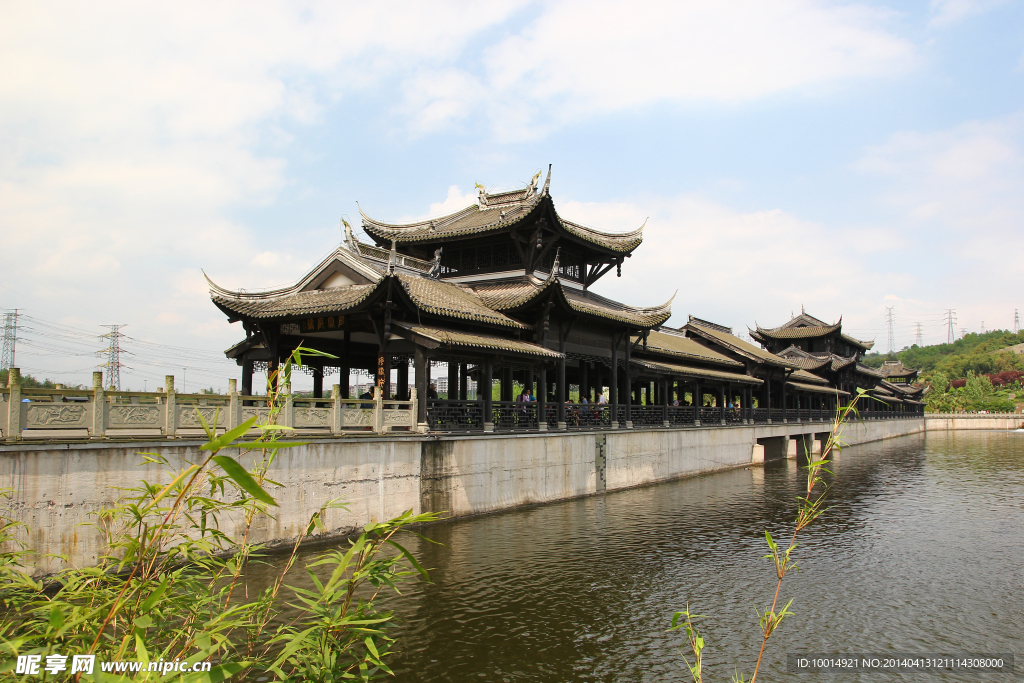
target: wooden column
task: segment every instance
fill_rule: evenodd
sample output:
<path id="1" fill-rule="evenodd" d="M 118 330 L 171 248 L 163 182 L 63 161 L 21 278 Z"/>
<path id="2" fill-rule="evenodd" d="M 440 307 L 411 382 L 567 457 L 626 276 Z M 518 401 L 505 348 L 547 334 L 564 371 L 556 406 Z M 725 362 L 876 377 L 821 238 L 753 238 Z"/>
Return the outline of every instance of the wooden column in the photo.
<path id="1" fill-rule="evenodd" d="M 669 398 L 669 382 L 668 378 L 663 378 L 660 383 L 661 389 L 662 417 L 663 425 L 667 427 L 669 424 L 668 414 Z"/>
<path id="2" fill-rule="evenodd" d="M 625 335 L 626 347 L 624 361 L 624 367 L 626 382 L 626 386 L 630 386 L 631 382 L 631 339 L 628 330 Z M 632 420 L 631 401 L 627 401 L 625 407 L 625 416 L 626 428 L 633 428 Z"/>
<path id="3" fill-rule="evenodd" d="M 514 401 L 514 375 L 513 370 L 510 364 L 506 364 L 502 372 L 502 401 Z"/>
<path id="4" fill-rule="evenodd" d="M 785 376 L 783 376 L 780 385 L 781 396 L 780 400 L 782 408 L 782 418 L 784 423 L 788 422 L 787 405 L 786 385 Z"/>
<path id="5" fill-rule="evenodd" d="M 693 389 L 694 424 L 700 426 L 702 400 L 700 380 L 696 380 L 695 379 Z"/>
<path id="6" fill-rule="evenodd" d="M 426 424 L 427 420 L 427 396 L 428 382 L 427 361 L 424 353 L 422 347 L 416 346 L 415 349 L 414 360 L 415 384 L 417 392 L 417 422 L 421 425 Z"/>
<path id="7" fill-rule="evenodd" d="M 458 379 L 458 365 L 450 360 L 447 364 L 447 390 L 446 394 L 448 400 L 453 400 L 457 397 Z"/>
<path id="8" fill-rule="evenodd" d="M 313 398 L 323 398 L 323 375 L 324 377 L 323 367 L 312 367 L 313 389 Z"/>
<path id="9" fill-rule="evenodd" d="M 467 400 L 468 383 L 467 370 L 467 364 L 462 362 L 459 366 L 459 381 L 458 398 L 463 401 Z"/>
<path id="10" fill-rule="evenodd" d="M 609 394 L 607 398 L 610 412 L 610 423 L 612 428 L 618 428 L 617 406 L 618 402 L 618 343 L 615 333 L 612 334 L 611 357 L 611 370 L 609 378 Z"/>
<path id="11" fill-rule="evenodd" d="M 252 396 L 252 384 L 254 369 L 254 362 L 250 359 L 244 359 L 242 366 L 242 394 L 246 396 Z"/>
<path id="12" fill-rule="evenodd" d="M 350 399 L 350 373 L 351 369 L 350 358 L 350 333 L 348 329 L 348 323 L 346 319 L 343 343 L 342 362 L 340 369 L 340 394 L 343 399 Z M 421 397 L 424 401 L 427 394 L 421 393 Z"/>
<path id="13" fill-rule="evenodd" d="M 580 360 L 580 369 L 579 392 L 580 404 L 585 397 L 588 403 L 592 402 L 590 395 L 589 374 L 588 361 Z"/>
<path id="14" fill-rule="evenodd" d="M 543 360 L 538 367 L 538 382 L 536 394 L 538 415 L 538 429 L 544 432 L 547 428 L 546 406 L 547 398 L 547 381 L 546 364 Z"/>
<path id="15" fill-rule="evenodd" d="M 558 368 L 556 394 L 557 406 L 557 417 L 558 429 L 566 429 L 565 410 L 565 404 L 567 396 L 566 375 L 566 359 L 563 357 L 558 360 Z M 560 345 L 564 348 L 564 344 Z"/>
<path id="16" fill-rule="evenodd" d="M 482 393 L 483 397 L 483 419 L 485 432 L 493 431 L 493 402 L 492 389 L 493 365 L 491 357 L 486 357 L 481 370 L 481 377 L 478 386 L 478 393 Z"/>
<path id="17" fill-rule="evenodd" d="M 397 392 L 399 400 L 409 400 L 410 396 L 409 392 L 408 373 L 409 368 L 408 361 L 403 358 L 402 362 L 397 367 Z"/>

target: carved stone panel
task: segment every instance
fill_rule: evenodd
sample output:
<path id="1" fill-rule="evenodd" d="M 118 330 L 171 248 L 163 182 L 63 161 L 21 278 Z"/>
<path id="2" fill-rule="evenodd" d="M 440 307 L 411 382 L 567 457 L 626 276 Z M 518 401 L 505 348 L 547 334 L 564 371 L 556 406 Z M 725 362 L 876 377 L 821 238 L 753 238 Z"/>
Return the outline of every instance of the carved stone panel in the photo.
<path id="1" fill-rule="evenodd" d="M 385 409 L 383 412 L 383 425 L 389 427 L 409 427 L 413 426 L 413 418 L 414 412 L 410 410 L 391 410 Z"/>
<path id="2" fill-rule="evenodd" d="M 155 406 L 127 405 L 116 405 L 110 407 L 108 415 L 108 426 L 113 427 L 154 427 L 160 425 L 160 409 Z"/>
<path id="3" fill-rule="evenodd" d="M 294 410 L 295 428 L 329 428 L 331 424 L 331 410 L 326 408 L 297 408 Z"/>
<path id="4" fill-rule="evenodd" d="M 26 418 L 28 428 L 35 428 L 44 427 L 53 428 L 76 427 L 81 428 L 87 424 L 87 408 L 81 405 L 51 404 L 53 405 L 31 405 L 28 409 Z"/>
<path id="5" fill-rule="evenodd" d="M 373 415 L 374 411 L 372 409 L 350 408 L 346 407 L 342 409 L 342 428 L 353 427 L 364 427 L 373 428 Z"/>
<path id="6" fill-rule="evenodd" d="M 265 424 L 269 418 L 270 407 L 263 407 L 245 406 L 241 408 L 241 422 L 243 423 L 253 417 L 257 417 L 257 424 Z"/>
<path id="7" fill-rule="evenodd" d="M 204 428 L 198 417 L 196 411 L 201 413 L 203 418 L 209 426 L 214 426 L 213 421 L 217 420 L 217 426 L 223 426 L 227 424 L 228 410 L 224 407 L 206 407 L 186 406 L 178 406 L 178 426 L 181 428 Z"/>

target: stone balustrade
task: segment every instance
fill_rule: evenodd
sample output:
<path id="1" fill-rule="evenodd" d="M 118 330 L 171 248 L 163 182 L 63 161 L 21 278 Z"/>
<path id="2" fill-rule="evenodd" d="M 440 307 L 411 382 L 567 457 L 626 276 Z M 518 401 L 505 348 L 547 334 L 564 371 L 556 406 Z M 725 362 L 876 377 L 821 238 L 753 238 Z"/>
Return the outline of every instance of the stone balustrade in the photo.
<path id="1" fill-rule="evenodd" d="M 236 380 L 229 380 L 228 394 L 184 394 L 175 392 L 173 376 L 166 376 L 164 388 L 157 392 L 106 391 L 102 386 L 102 373 L 94 372 L 92 389 L 22 388 L 18 368 L 10 371 L 8 386 L 0 389 L 0 437 L 8 441 L 27 439 L 93 439 L 184 438 L 205 436 L 202 421 L 222 432 L 233 428 L 256 416 L 258 424 L 268 424 L 272 412 L 266 396 L 244 396 L 237 392 Z M 340 398 L 340 385 L 334 385 L 331 397 L 317 398 L 293 396 L 287 387 L 283 390 L 284 400 L 274 420 L 279 425 L 292 428 L 301 436 L 371 434 L 417 431 L 415 390 L 410 401 L 384 400 L 378 390 L 372 400 Z M 257 435 L 261 432 L 255 428 L 249 434 Z"/>

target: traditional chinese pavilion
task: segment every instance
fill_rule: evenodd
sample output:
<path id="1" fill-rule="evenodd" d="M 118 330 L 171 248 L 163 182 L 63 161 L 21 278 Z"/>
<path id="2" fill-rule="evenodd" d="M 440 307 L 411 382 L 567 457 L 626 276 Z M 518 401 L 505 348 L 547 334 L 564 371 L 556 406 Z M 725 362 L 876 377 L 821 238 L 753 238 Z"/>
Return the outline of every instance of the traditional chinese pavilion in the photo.
<path id="1" fill-rule="evenodd" d="M 908 371 L 900 364 L 899 369 L 893 368 L 893 378 L 903 379 L 899 383 L 890 382 L 887 372 L 872 368 L 862 363 L 865 353 L 873 347 L 874 341 L 862 341 L 842 332 L 842 320 L 829 324 L 804 312 L 784 324 L 774 328 L 757 327 L 749 332 L 751 337 L 761 343 L 764 348 L 773 352 L 813 374 L 826 379 L 830 385 L 849 394 L 856 392 L 858 388 L 868 390 L 873 402 L 872 409 L 918 412 L 918 408 L 923 405 L 919 400 L 922 388 L 910 386 L 905 377 L 916 377 L 916 371 Z"/>
<path id="2" fill-rule="evenodd" d="M 643 226 L 622 233 L 604 232 L 561 217 L 551 196 L 551 168 L 541 186 L 539 173 L 522 189 L 493 193 L 478 187 L 477 202 L 449 215 L 408 224 L 383 223 L 361 210 L 362 228 L 374 243 L 359 242 L 347 224 L 345 241 L 292 286 L 270 291 L 227 290 L 208 280 L 213 303 L 245 331 L 245 338 L 225 352 L 242 367 L 242 394 L 251 396 L 253 372 L 275 368 L 300 344 L 335 355 L 310 361 L 315 397 L 322 397 L 324 378 L 338 374 L 341 397 L 347 399 L 352 369 L 371 372 L 382 390 L 404 400 L 415 387 L 421 427 L 447 431 L 631 426 L 634 422 L 656 426 L 754 420 L 753 406 L 827 409 L 845 390 L 769 345 L 768 351 L 733 336 L 730 329 L 693 318 L 679 331 L 663 327 L 671 314 L 670 302 L 648 307 L 628 305 L 596 294 L 590 288 L 603 277 L 616 273 L 642 242 Z M 807 353 L 847 353 L 869 347 L 806 315 L 824 334 L 793 334 Z M 430 390 L 432 373 L 443 367 L 447 375 L 447 397 L 439 398 Z M 531 389 L 537 400 L 527 404 L 514 402 L 514 386 Z M 773 344 L 786 333 L 758 328 L 759 342 Z M 497 398 L 485 389 L 472 401 L 470 382 L 489 388 L 498 380 Z M 580 404 L 570 404 L 570 384 Z M 414 387 L 410 384 L 409 367 L 414 367 Z"/>

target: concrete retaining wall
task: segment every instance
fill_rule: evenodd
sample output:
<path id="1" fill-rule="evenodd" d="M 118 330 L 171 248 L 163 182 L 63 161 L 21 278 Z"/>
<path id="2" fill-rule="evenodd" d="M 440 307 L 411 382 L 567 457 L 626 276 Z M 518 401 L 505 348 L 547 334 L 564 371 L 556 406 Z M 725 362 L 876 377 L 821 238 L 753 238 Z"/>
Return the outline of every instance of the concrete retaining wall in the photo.
<path id="1" fill-rule="evenodd" d="M 348 534 L 369 522 L 395 517 L 403 511 L 445 511 L 454 516 L 472 515 L 647 484 L 758 462 L 766 452 L 789 453 L 793 437 L 824 433 L 827 423 L 747 426 L 508 435 L 325 439 L 281 452 L 268 475 L 285 486 L 271 491 L 280 505 L 273 519 L 265 519 L 249 533 L 251 541 L 270 544 L 291 543 L 308 522 L 310 514 L 329 500 L 341 499 L 348 509 L 328 511 L 324 522 L 333 535 Z M 155 464 L 142 465 L 142 452 L 157 452 L 178 468 L 200 460 L 199 442 L 161 441 L 148 444 L 43 444 L 0 447 L 0 486 L 14 490 L 9 514 L 31 528 L 26 538 L 34 552 L 29 566 L 37 575 L 57 571 L 63 562 L 45 555 L 62 554 L 78 565 L 94 564 L 102 547 L 102 535 L 84 523 L 92 521 L 91 513 L 114 505 L 119 488 L 135 487 L 142 478 L 152 482 L 169 480 Z M 908 419 L 851 424 L 845 438 L 850 445 L 924 431 L 924 419 Z M 221 520 L 226 532 L 236 533 L 237 520 Z"/>
<path id="2" fill-rule="evenodd" d="M 927 431 L 964 430 L 1014 430 L 1024 428 L 1024 415 L 1004 414 L 983 415 L 969 414 L 962 415 L 928 415 L 925 419 Z"/>

